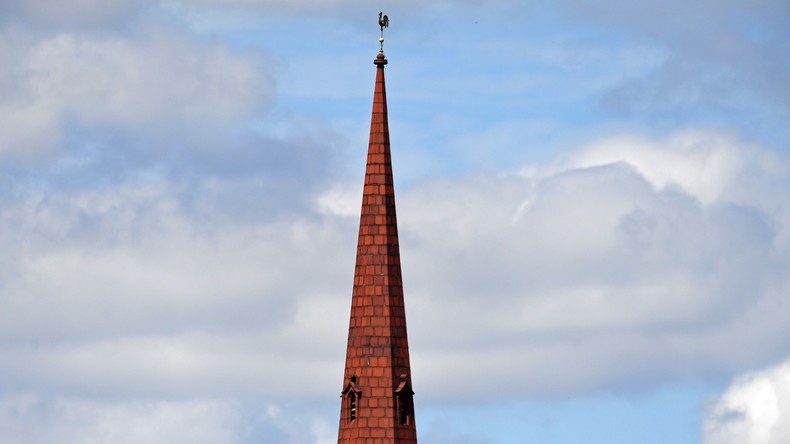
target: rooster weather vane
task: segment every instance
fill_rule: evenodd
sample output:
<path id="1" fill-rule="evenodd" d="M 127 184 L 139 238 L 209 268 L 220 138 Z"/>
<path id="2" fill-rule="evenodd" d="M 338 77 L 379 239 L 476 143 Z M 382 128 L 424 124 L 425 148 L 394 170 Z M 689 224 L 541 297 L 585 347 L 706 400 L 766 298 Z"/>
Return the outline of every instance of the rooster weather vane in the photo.
<path id="1" fill-rule="evenodd" d="M 388 28 L 389 24 L 389 19 L 387 15 L 383 14 L 383 12 L 380 12 L 378 21 L 381 31 L 381 35 L 379 40 L 380 44 L 380 53 L 383 54 L 383 47 L 384 37 L 383 32 L 384 34 L 384 28 Z"/>

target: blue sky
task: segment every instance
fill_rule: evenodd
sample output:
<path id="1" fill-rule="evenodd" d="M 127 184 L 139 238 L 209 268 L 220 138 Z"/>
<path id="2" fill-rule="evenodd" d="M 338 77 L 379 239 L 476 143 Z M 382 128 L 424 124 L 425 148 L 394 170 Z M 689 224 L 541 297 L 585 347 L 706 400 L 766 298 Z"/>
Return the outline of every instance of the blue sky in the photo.
<path id="1" fill-rule="evenodd" d="M 359 208 L 378 45 L 377 12 L 390 16 L 386 39 L 388 100 L 419 437 L 422 444 L 577 443 L 773 444 L 790 442 L 790 277 L 790 88 L 790 6 L 784 1 L 479 1 L 400 2 L 248 0 L 9 0 L 0 5 L 0 239 L 0 436 L 4 443 L 240 443 L 327 444 L 335 441 Z"/>

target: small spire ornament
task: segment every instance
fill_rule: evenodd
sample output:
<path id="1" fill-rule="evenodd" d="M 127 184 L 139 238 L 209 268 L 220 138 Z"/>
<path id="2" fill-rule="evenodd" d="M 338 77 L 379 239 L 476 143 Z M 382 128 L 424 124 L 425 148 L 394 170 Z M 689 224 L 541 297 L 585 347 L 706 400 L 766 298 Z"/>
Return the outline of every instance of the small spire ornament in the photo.
<path id="1" fill-rule="evenodd" d="M 388 16 L 380 12 L 379 14 L 379 18 L 378 22 L 380 27 L 381 33 L 379 41 L 380 43 L 380 54 L 383 54 L 384 32 L 384 28 L 387 28 L 389 25 L 389 21 Z"/>

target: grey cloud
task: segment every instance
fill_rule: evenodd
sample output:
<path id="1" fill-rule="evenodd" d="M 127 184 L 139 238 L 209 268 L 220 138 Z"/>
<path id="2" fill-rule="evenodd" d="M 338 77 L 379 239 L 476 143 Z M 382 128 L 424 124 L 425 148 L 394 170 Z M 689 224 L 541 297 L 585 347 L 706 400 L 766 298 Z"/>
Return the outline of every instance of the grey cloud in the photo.
<path id="1" fill-rule="evenodd" d="M 272 217 L 281 209 L 305 209 L 305 195 L 330 174 L 332 142 L 343 139 L 338 134 L 308 121 L 280 121 L 277 137 L 251 128 L 269 107 L 273 98 L 273 78 L 259 53 L 233 53 L 222 45 L 203 45 L 168 32 L 145 29 L 140 40 L 67 33 L 43 39 L 27 33 L 6 32 L 0 42 L 9 51 L 11 65 L 17 67 L 0 77 L 0 87 L 5 93 L 0 100 L 0 114 L 6 114 L 0 139 L 0 180 L 12 188 L 28 180 L 60 189 L 161 180 L 163 176 L 180 183 L 183 202 L 197 211 L 206 210 L 202 193 L 232 197 L 213 201 L 227 210 L 248 218 Z M 257 188 L 258 193 L 230 193 L 231 179 L 247 178 L 245 186 Z M 255 194 L 257 206 L 248 200 Z"/>
<path id="2" fill-rule="evenodd" d="M 2 43 L 19 69 L 0 79 L 3 96 L 0 108 L 12 116 L 6 123 L 0 179 L 6 191 L 0 198 L 0 218 L 3 226 L 0 289 L 3 312 L 2 351 L 9 392 L 62 393 L 95 396 L 182 396 L 199 393 L 248 395 L 250 377 L 260 386 L 251 392 L 281 397 L 327 390 L 292 382 L 295 374 L 316 384 L 327 384 L 325 366 L 337 365 L 334 352 L 328 359 L 326 343 L 315 344 L 316 331 L 342 351 L 341 327 L 320 315 L 333 312 L 336 293 L 331 282 L 344 275 L 335 267 L 353 260 L 353 226 L 347 226 L 348 237 L 333 233 L 347 221 L 322 223 L 322 216 L 310 212 L 315 190 L 329 175 L 332 145 L 339 136 L 323 126 L 281 119 L 274 137 L 256 121 L 271 103 L 273 86 L 270 71 L 259 54 L 232 52 L 222 45 L 201 42 L 150 26 L 135 29 L 136 37 L 70 31 L 46 35 L 5 29 Z M 269 391 L 273 380 L 284 381 L 274 393 Z M 347 260 L 333 257 L 347 246 Z M 311 359 L 300 358 L 293 350 L 310 353 Z M 344 315 L 333 317 L 342 326 Z"/>
<path id="3" fill-rule="evenodd" d="M 92 37 L 66 33 L 40 40 L 18 37 L 13 33 L 5 33 L 3 44 L 11 48 L 16 56 L 14 64 L 24 75 L 3 78 L 4 90 L 14 90 L 17 94 L 4 96 L 0 105 L 0 114 L 5 115 L 0 150 L 5 156 L 34 157 L 43 150 L 50 150 L 62 143 L 68 123 L 86 127 L 124 127 L 173 129 L 173 124 L 183 133 L 187 126 L 194 127 L 198 136 L 208 127 L 227 124 L 231 119 L 253 115 L 270 103 L 272 91 L 272 82 L 259 57 L 252 54 L 237 55 L 220 45 L 202 47 L 174 34 L 160 32 L 151 34 L 138 41 L 115 37 Z"/>
<path id="4" fill-rule="evenodd" d="M 666 139 L 610 138 L 575 152 L 555 165 L 500 175 L 487 174 L 418 184 L 399 192 L 402 254 L 415 376 L 419 374 L 419 392 L 435 402 L 464 396 L 496 393 L 502 396 L 548 396 L 650 385 L 732 373 L 754 362 L 786 356 L 788 238 L 787 185 L 786 160 L 762 164 L 760 152 L 723 136 L 692 133 Z M 174 183 L 144 184 L 129 183 L 94 191 L 77 188 L 44 195 L 27 188 L 3 202 L 2 266 L 0 371 L 12 391 L 159 399 L 186 396 L 305 400 L 337 389 L 349 303 L 356 222 L 333 190 L 315 198 L 316 208 L 273 219 L 236 220 L 235 211 L 191 211 Z M 227 189 L 204 195 L 206 209 L 219 208 L 229 194 L 258 194 L 256 187 L 228 179 Z M 731 170 L 730 155 L 741 169 Z"/>
<path id="5" fill-rule="evenodd" d="M 425 343 L 413 340 L 415 368 L 428 374 L 426 386 L 432 395 L 448 394 L 451 387 L 463 383 L 472 393 L 495 390 L 505 380 L 527 393 L 553 394 L 686 380 L 731 372 L 756 360 L 776 359 L 787 354 L 787 343 L 777 333 L 787 321 L 781 311 L 790 303 L 782 294 L 788 283 L 784 273 L 790 259 L 783 233 L 786 229 L 785 205 L 778 200 L 767 206 L 759 202 L 761 194 L 787 189 L 787 174 L 782 187 L 774 188 L 770 179 L 752 198 L 730 195 L 742 180 L 772 175 L 755 168 L 748 150 L 736 150 L 743 171 L 721 174 L 729 168 L 725 161 L 707 169 L 686 169 L 692 165 L 703 165 L 733 148 L 726 139 L 712 138 L 715 143 L 698 134 L 681 156 L 673 157 L 672 143 L 660 142 L 645 152 L 635 142 L 618 157 L 600 154 L 605 163 L 582 167 L 559 167 L 558 171 L 434 184 L 424 189 L 412 189 L 400 202 L 404 272 L 410 285 L 409 313 L 413 337 L 432 338 Z M 713 198 L 707 197 L 715 182 L 703 187 L 680 183 L 691 178 L 702 182 L 716 178 L 722 191 Z M 444 368 L 467 368 L 461 379 L 446 376 Z M 707 152 L 708 161 L 692 161 L 701 152 Z M 668 157 L 645 162 L 653 153 Z M 663 174 L 676 175 L 678 182 L 664 178 Z M 484 369 L 473 362 L 488 362 Z"/>
<path id="6" fill-rule="evenodd" d="M 787 169 L 757 162 L 761 151 L 742 147 L 725 137 L 690 134 L 659 141 L 617 137 L 590 146 L 557 165 L 516 174 L 484 175 L 420 184 L 399 193 L 403 259 L 415 367 L 429 397 L 446 398 L 463 382 L 469 396 L 508 383 L 512 394 L 553 394 L 627 386 L 635 381 L 660 383 L 729 372 L 756 360 L 771 359 L 787 352 L 781 331 L 786 323 L 787 214 L 786 201 L 774 184 L 787 182 Z M 125 392 L 128 388 L 150 394 L 242 393 L 244 381 L 254 381 L 263 396 L 332 391 L 331 369 L 339 367 L 353 264 L 355 217 L 347 217 L 344 205 L 328 205 L 325 196 L 316 197 L 317 209 L 276 218 L 237 219 L 235 211 L 222 211 L 222 201 L 235 194 L 255 195 L 261 190 L 239 179 L 219 188 L 206 178 L 202 213 L 188 208 L 176 184 L 132 184 L 96 191 L 75 189 L 44 196 L 28 191 L 4 203 L 2 302 L 5 377 L 22 387 L 47 386 L 65 391 L 88 384 L 93 392 Z M 465 368 L 461 381 L 447 374 L 447 368 Z M 734 156 L 741 170 L 732 170 L 726 156 Z M 485 355 L 489 367 L 475 365 Z M 142 361 L 150 364 L 130 373 Z"/>
<path id="7" fill-rule="evenodd" d="M 787 4 L 780 0 L 764 0 L 748 3 L 736 0 L 706 0 L 690 3 L 679 0 L 646 2 L 639 5 L 624 0 L 613 0 L 600 2 L 595 5 L 583 1 L 573 0 L 561 1 L 562 9 L 578 19 L 593 21 L 637 34 L 672 38 L 693 36 L 702 39 L 716 40 L 721 37 L 719 32 L 741 26 L 745 27 L 761 23 L 766 23 L 776 30 L 788 12 Z"/>
<path id="8" fill-rule="evenodd" d="M 80 331 L 96 333 L 105 329 L 142 332 L 157 330 L 168 325 L 178 331 L 179 326 L 227 324 L 225 328 L 275 326 L 287 320 L 297 301 L 293 294 L 316 291 L 333 280 L 330 266 L 312 267 L 311 276 L 325 276 L 320 282 L 300 282 L 300 275 L 290 273 L 308 259 L 321 262 L 323 251 L 318 245 L 335 244 L 344 238 L 353 249 L 353 238 L 344 237 L 315 239 L 300 248 L 298 257 L 287 252 L 304 237 L 325 230 L 318 220 L 243 219 L 222 211 L 220 203 L 229 195 L 259 193 L 260 188 L 245 186 L 243 182 L 226 189 L 216 189 L 200 204 L 208 207 L 199 213 L 184 208 L 177 193 L 165 184 L 140 186 L 129 185 L 97 191 L 75 191 L 64 193 L 31 194 L 7 204 L 0 214 L 5 230 L 1 240 L 4 248 L 2 281 L 5 304 L 4 336 L 9 339 L 22 330 L 35 337 L 48 331 L 59 337 Z"/>
<path id="9" fill-rule="evenodd" d="M 787 121 L 790 99 L 782 80 L 790 75 L 786 41 L 790 36 L 786 25 L 790 10 L 784 1 L 737 2 L 657 2 L 636 4 L 614 1 L 588 5 L 583 2 L 567 2 L 567 10 L 581 20 L 603 25 L 613 33 L 626 32 L 631 39 L 636 36 L 664 47 L 671 54 L 662 65 L 650 73 L 636 77 L 624 76 L 623 80 L 602 96 L 603 108 L 630 117 L 669 127 L 681 126 L 690 121 L 697 121 L 704 125 L 735 125 L 751 137 L 774 144 L 786 142 L 788 135 L 782 122 Z M 774 134 L 773 138 L 765 137 L 766 132 Z"/>
<path id="10" fill-rule="evenodd" d="M 96 29 L 118 27 L 119 24 L 127 23 L 145 8 L 146 2 L 139 0 L 68 0 L 64 1 L 50 0 L 8 0 L 0 3 L 0 23 L 18 23 L 23 22 L 31 26 L 44 29 L 73 28 Z"/>
<path id="11" fill-rule="evenodd" d="M 113 400 L 96 401 L 79 397 L 58 396 L 50 398 L 24 394 L 0 397 L 0 433 L 7 444 L 44 444 L 56 441 L 65 444 L 92 442 L 111 442 L 125 444 L 180 442 L 190 444 L 224 443 L 237 444 L 260 442 L 286 442 L 296 444 L 314 444 L 321 433 L 319 420 L 304 413 L 302 426 L 298 430 L 284 421 L 282 409 L 273 404 L 265 405 L 235 402 L 214 398 L 121 401 Z"/>
<path id="12" fill-rule="evenodd" d="M 461 436 L 453 433 L 450 426 L 440 420 L 432 424 L 420 438 L 422 440 L 428 442 L 440 444 L 490 444 L 492 441 L 472 436 Z"/>
<path id="13" fill-rule="evenodd" d="M 285 214 L 275 204 L 267 208 L 265 217 L 240 217 L 241 210 L 226 205 L 234 195 L 249 196 L 253 207 L 265 202 L 264 189 L 244 179 L 220 182 L 209 178 L 200 184 L 200 200 L 187 205 L 177 183 L 128 183 L 96 189 L 76 188 L 62 191 L 19 189 L 4 198 L 0 212 L 3 229 L 0 280 L 2 371 L 13 390 L 62 393 L 143 396 L 202 394 L 245 396 L 305 396 L 334 389 L 330 377 L 339 365 L 343 347 L 342 331 L 347 318 L 345 299 L 353 268 L 354 224 L 348 220 L 331 221 L 318 216 Z"/>

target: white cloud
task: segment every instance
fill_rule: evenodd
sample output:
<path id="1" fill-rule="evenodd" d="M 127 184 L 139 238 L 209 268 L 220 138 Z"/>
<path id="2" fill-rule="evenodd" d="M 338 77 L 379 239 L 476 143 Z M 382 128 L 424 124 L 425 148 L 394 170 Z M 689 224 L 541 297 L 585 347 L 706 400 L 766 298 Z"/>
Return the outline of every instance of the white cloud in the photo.
<path id="1" fill-rule="evenodd" d="M 359 213 L 361 206 L 361 187 L 357 184 L 344 183 L 346 184 L 336 184 L 319 196 L 316 202 L 318 211 L 325 214 L 350 217 L 359 217 Z"/>
<path id="2" fill-rule="evenodd" d="M 0 89 L 7 92 L 0 99 L 0 156 L 34 157 L 43 151 L 56 149 L 62 139 L 66 126 L 73 123 L 89 127 L 153 128 L 192 125 L 199 134 L 204 127 L 228 122 L 232 119 L 248 116 L 268 105 L 273 87 L 259 57 L 251 54 L 236 54 L 221 45 L 198 45 L 174 33 L 154 30 L 137 39 L 108 36 L 97 37 L 74 33 L 64 33 L 39 40 L 11 31 L 0 35 L 0 46 L 11 56 L 7 62 L 15 68 L 0 78 Z"/>
<path id="3" fill-rule="evenodd" d="M 777 366 L 745 375 L 735 380 L 723 395 L 713 403 L 707 412 L 703 425 L 703 444 L 782 444 L 790 441 L 790 361 L 786 361 Z"/>
<path id="4" fill-rule="evenodd" d="M 601 140 L 580 152 L 574 153 L 570 161 L 571 166 L 582 168 L 619 162 L 627 164 L 634 168 L 657 189 L 675 186 L 707 204 L 719 199 L 727 186 L 731 185 L 736 174 L 746 166 L 741 162 L 745 156 L 743 147 L 736 145 L 736 141 L 722 135 L 707 133 L 684 132 L 676 134 L 664 141 L 657 141 L 635 136 L 621 136 Z"/>
<path id="5" fill-rule="evenodd" d="M 55 442 L 70 444 L 91 442 L 128 444 L 147 443 L 155 444 L 175 442 L 197 444 L 236 443 L 241 442 L 239 434 L 242 417 L 230 403 L 213 400 L 178 401 L 160 401 L 105 402 L 74 398 L 60 398 L 49 400 L 30 395 L 17 395 L 0 398 L 0 434 L 6 444 L 41 444 Z"/>
<path id="6" fill-rule="evenodd" d="M 5 230 L 0 239 L 3 248 L 0 296 L 0 337 L 4 338 L 2 372 L 24 386 L 85 387 L 110 393 L 193 394 L 226 390 L 239 394 L 254 392 L 280 396 L 316 393 L 316 384 L 329 386 L 342 358 L 343 327 L 347 320 L 346 292 L 353 272 L 353 223 L 322 225 L 310 220 L 240 223 L 229 222 L 221 212 L 189 213 L 178 199 L 177 189 L 162 185 L 111 187 L 100 191 L 52 192 L 45 196 L 31 192 L 0 211 Z M 216 209 L 211 197 L 204 205 Z M 258 389 L 248 388 L 256 380 Z M 345 226 L 345 234 L 336 231 Z"/>
<path id="7" fill-rule="evenodd" d="M 788 262 L 787 160 L 781 157 L 762 163 L 763 152 L 720 135 L 685 133 L 662 140 L 619 137 L 581 149 L 554 165 L 498 175 L 486 174 L 422 183 L 398 191 L 402 256 L 415 370 L 422 393 L 432 397 L 458 396 L 458 384 L 468 387 L 462 397 L 507 386 L 510 395 L 587 391 L 645 381 L 656 383 L 698 377 L 784 354 L 788 306 L 786 269 Z M 0 372 L 21 387 L 177 395 L 226 393 L 278 397 L 333 393 L 342 364 L 343 336 L 347 324 L 357 221 L 352 215 L 352 187 L 339 185 L 317 198 L 315 212 L 280 213 L 277 206 L 266 207 L 269 217 L 237 219 L 239 208 L 221 206 L 234 196 L 261 193 L 252 183 L 227 179 L 212 192 L 186 197 L 175 183 L 126 184 L 93 191 L 74 189 L 46 193 L 20 188 L 3 200 L 1 250 L 0 334 L 4 337 Z M 452 368 L 467 369 L 455 378 Z"/>
<path id="8" fill-rule="evenodd" d="M 325 422 L 314 408 L 306 407 L 296 409 L 258 402 L 239 402 L 216 398 L 158 399 L 132 400 L 96 399 L 68 396 L 48 398 L 29 394 L 15 394 L 0 397 L 0 431 L 4 444 L 48 444 L 54 442 L 67 444 L 102 443 L 137 444 L 143 443 L 226 444 L 241 444 L 267 442 L 298 444 L 324 444 L 336 439 L 336 429 Z"/>
<path id="9" fill-rule="evenodd" d="M 431 338 L 425 344 L 413 339 L 415 365 L 427 374 L 427 390 L 450 394 L 452 387 L 475 379 L 474 391 L 495 389 L 505 380 L 527 392 L 551 393 L 627 385 L 636 380 L 670 381 L 722 371 L 735 363 L 745 363 L 783 353 L 788 344 L 778 333 L 789 320 L 779 311 L 788 308 L 786 266 L 790 259 L 785 237 L 786 219 L 787 159 L 775 158 L 773 164 L 762 162 L 763 151 L 722 135 L 682 132 L 662 141 L 620 136 L 571 153 L 566 160 L 548 168 L 532 168 L 518 175 L 482 176 L 424 184 L 400 194 L 401 241 L 412 337 Z M 446 376 L 448 367 L 468 369 L 459 379 Z M 476 378 L 470 375 L 475 367 L 481 371 Z M 743 193 L 744 184 L 749 184 L 750 193 Z"/>

